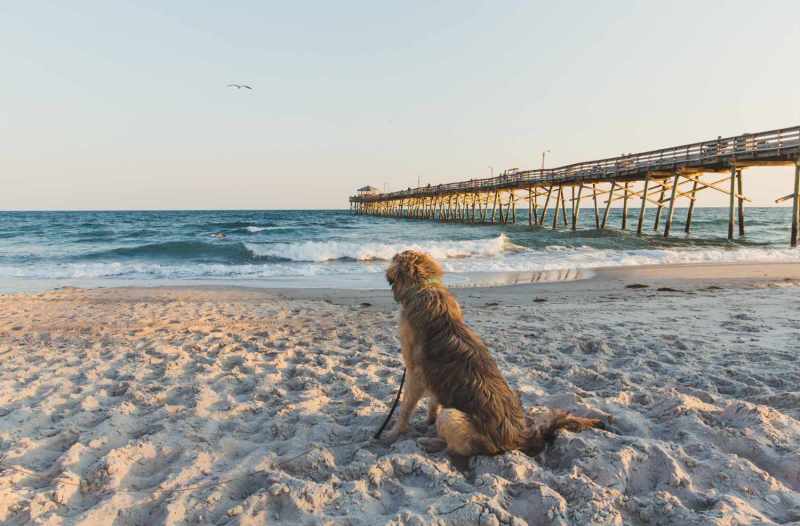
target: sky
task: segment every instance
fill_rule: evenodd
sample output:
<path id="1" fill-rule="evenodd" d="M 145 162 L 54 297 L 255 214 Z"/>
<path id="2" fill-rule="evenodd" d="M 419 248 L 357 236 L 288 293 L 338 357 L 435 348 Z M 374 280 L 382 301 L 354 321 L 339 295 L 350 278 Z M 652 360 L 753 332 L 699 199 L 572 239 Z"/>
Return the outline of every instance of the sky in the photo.
<path id="1" fill-rule="evenodd" d="M 489 176 L 491 169 L 538 167 L 545 149 L 549 166 L 800 124 L 800 67 L 800 1 L 543 2 L 487 1 L 330 2 L 92 1 L 48 2 L 31 0 L 0 3 L 0 209 L 223 209 L 348 208 L 347 197 L 366 183 L 389 190 Z M 793 168 L 747 169 L 743 183 L 754 205 L 764 206 L 791 191 Z M 725 205 L 727 196 L 704 193 L 699 205 Z M 230 82 L 247 82 L 254 90 L 227 88 Z"/>

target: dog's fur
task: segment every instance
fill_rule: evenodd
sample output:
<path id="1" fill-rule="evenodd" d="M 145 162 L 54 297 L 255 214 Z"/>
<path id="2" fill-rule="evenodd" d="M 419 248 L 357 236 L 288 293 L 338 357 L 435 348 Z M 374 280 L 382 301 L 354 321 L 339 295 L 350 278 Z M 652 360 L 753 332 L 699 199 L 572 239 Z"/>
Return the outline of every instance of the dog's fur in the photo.
<path id="1" fill-rule="evenodd" d="M 518 448 L 530 454 L 537 454 L 561 427 L 576 431 L 602 425 L 598 420 L 577 417 L 564 412 L 553 412 L 550 423 L 542 427 L 529 427 L 519 397 L 508 385 L 487 348 L 478 335 L 465 324 L 459 304 L 440 280 L 443 274 L 441 266 L 427 254 L 412 251 L 396 254 L 386 274 L 396 301 L 401 305 L 400 334 L 403 360 L 407 369 L 406 386 L 401 403 L 399 419 L 387 436 L 387 441 L 392 441 L 408 429 L 408 421 L 420 399 L 426 395 L 430 397 L 428 424 L 436 423 L 439 445 L 455 455 L 466 456 L 481 454 L 493 455 Z"/>

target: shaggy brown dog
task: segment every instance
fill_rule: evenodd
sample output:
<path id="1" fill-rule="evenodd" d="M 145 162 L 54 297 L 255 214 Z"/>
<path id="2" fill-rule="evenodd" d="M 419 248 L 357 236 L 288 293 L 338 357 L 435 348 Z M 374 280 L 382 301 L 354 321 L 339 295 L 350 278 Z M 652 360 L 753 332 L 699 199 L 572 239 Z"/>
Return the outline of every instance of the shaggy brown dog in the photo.
<path id="1" fill-rule="evenodd" d="M 518 448 L 531 455 L 538 453 L 561 427 L 575 431 L 602 426 L 599 420 L 582 418 L 563 412 L 554 412 L 546 425 L 529 428 L 519 397 L 510 388 L 480 337 L 465 324 L 460 307 L 446 287 L 440 281 L 443 271 L 439 264 L 428 255 L 413 251 L 396 254 L 386 274 L 396 301 L 401 304 L 400 337 L 407 378 L 398 420 L 386 437 L 387 441 L 393 441 L 408 428 L 408 421 L 420 399 L 426 395 L 430 397 L 428 424 L 436 423 L 438 438 L 425 442 L 425 447 L 430 450 L 445 448 L 452 454 L 463 456 L 482 454 L 492 455 Z"/>

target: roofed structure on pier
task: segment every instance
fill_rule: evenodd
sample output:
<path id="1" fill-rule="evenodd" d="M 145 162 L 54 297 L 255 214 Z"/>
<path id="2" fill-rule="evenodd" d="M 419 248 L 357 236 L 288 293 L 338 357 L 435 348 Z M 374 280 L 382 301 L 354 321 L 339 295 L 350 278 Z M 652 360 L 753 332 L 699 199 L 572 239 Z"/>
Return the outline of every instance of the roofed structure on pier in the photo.
<path id="1" fill-rule="evenodd" d="M 361 195 L 372 195 L 380 193 L 380 189 L 377 188 L 373 186 L 367 185 L 357 189 L 358 194 Z"/>

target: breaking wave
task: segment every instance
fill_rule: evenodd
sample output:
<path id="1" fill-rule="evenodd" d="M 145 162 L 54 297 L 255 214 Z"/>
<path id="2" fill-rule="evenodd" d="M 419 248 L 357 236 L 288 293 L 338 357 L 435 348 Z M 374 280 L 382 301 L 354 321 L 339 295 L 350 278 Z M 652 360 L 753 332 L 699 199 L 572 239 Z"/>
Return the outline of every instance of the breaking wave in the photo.
<path id="1" fill-rule="evenodd" d="M 319 262 L 338 261 L 389 261 L 396 253 L 406 250 L 424 251 L 441 260 L 476 257 L 491 257 L 506 253 L 522 252 L 526 249 L 511 242 L 505 234 L 490 239 L 455 241 L 432 241 L 416 243 L 363 243 L 338 241 L 258 244 L 259 243 L 228 242 L 176 241 L 117 248 L 82 255 L 79 259 L 96 260 L 120 259 L 125 260 L 133 259 L 161 261 L 166 260 L 188 260 L 201 262 L 214 261 L 233 263 Z"/>
<path id="2" fill-rule="evenodd" d="M 0 265 L 0 277 L 53 279 L 110 278 L 143 279 L 261 279 L 325 276 L 325 286 L 350 288 L 353 275 L 374 276 L 369 283 L 378 287 L 386 286 L 382 276 L 388 262 L 384 260 L 361 261 L 340 258 L 324 265 L 318 262 L 276 261 L 268 264 L 255 260 L 234 265 L 224 262 L 130 260 L 67 262 L 30 265 Z M 700 250 L 694 251 L 648 250 L 614 251 L 585 248 L 566 251 L 558 250 L 506 254 L 502 256 L 441 259 L 449 278 L 472 273 L 523 272 L 543 272 L 592 269 L 603 267 L 664 264 L 699 263 L 772 262 L 800 261 L 800 250 L 784 249 Z M 299 281 L 289 286 L 303 286 L 304 282 Z"/>
<path id="3" fill-rule="evenodd" d="M 227 263 L 241 263 L 254 261 L 269 262 L 286 261 L 279 256 L 257 255 L 241 242 L 221 243 L 215 243 L 195 241 L 174 241 L 117 248 L 96 252 L 80 256 L 80 259 L 98 260 L 115 259 L 170 260 L 186 260 L 202 262 L 211 261 L 217 261 Z"/>
<path id="4" fill-rule="evenodd" d="M 495 256 L 508 252 L 520 252 L 526 249 L 513 243 L 504 233 L 494 238 L 477 240 L 412 242 L 382 243 L 366 243 L 331 241 L 309 241 L 298 243 L 276 243 L 267 245 L 246 243 L 246 247 L 259 257 L 277 257 L 292 261 L 305 262 L 321 262 L 341 260 L 360 261 L 389 261 L 396 254 L 405 250 L 413 250 L 425 252 L 440 260 L 476 257 L 488 257 Z"/>

